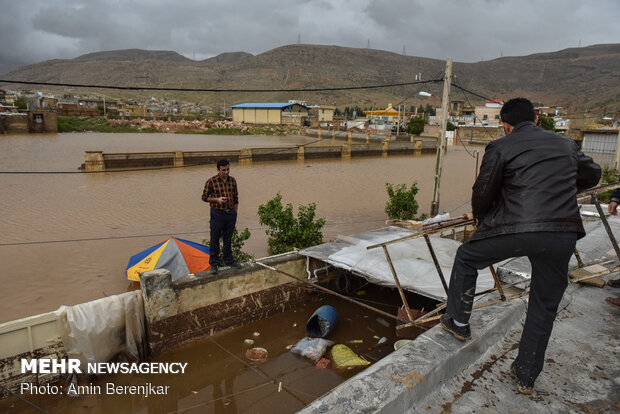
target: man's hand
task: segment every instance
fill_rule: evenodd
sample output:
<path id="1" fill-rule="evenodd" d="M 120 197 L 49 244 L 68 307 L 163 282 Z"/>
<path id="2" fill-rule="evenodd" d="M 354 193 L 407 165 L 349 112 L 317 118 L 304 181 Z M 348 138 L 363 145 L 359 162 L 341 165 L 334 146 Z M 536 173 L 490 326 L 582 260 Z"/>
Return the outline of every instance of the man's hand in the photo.
<path id="1" fill-rule="evenodd" d="M 219 198 L 215 198 L 216 202 L 220 204 L 225 204 L 227 200 L 227 197 L 217 197 Z"/>
<path id="2" fill-rule="evenodd" d="M 608 205 L 608 212 L 612 215 L 617 215 L 617 211 L 618 203 L 619 202 L 611 201 L 610 202 Z"/>

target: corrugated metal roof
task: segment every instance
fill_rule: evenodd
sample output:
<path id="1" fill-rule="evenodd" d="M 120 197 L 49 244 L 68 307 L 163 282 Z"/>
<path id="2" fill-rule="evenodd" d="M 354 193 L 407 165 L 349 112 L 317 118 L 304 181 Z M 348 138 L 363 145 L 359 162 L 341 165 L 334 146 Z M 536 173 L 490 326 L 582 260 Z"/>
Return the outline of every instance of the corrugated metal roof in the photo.
<path id="1" fill-rule="evenodd" d="M 291 106 L 296 105 L 296 103 L 277 103 L 279 102 L 274 103 L 270 103 L 264 102 L 266 103 L 243 103 L 235 105 L 232 105 L 231 108 L 283 108 Z"/>

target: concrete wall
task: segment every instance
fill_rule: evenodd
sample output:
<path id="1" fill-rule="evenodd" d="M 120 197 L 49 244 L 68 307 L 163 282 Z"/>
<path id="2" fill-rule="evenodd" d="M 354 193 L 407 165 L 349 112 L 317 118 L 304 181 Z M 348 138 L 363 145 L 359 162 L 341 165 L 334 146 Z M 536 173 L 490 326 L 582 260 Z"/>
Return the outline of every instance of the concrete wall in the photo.
<path id="1" fill-rule="evenodd" d="M 500 121 L 499 116 L 501 109 L 501 107 L 496 107 L 476 106 L 475 110 L 476 120 L 477 123 L 481 121 L 484 122 L 488 122 L 489 125 L 499 125 Z"/>
<path id="2" fill-rule="evenodd" d="M 143 293 L 149 345 L 152 353 L 156 354 L 171 347 L 224 330 L 240 326 L 296 307 L 303 303 L 318 300 L 319 296 L 310 292 L 300 283 L 289 277 L 255 264 L 248 264 L 240 270 L 221 270 L 215 278 L 207 273 L 185 278 L 172 283 L 170 273 L 162 269 L 141 274 L 141 288 Z M 264 259 L 263 262 L 302 279 L 306 278 L 305 259 L 295 253 Z"/>
<path id="3" fill-rule="evenodd" d="M 321 106 L 323 107 L 318 108 L 317 115 L 318 113 L 318 120 L 321 121 L 333 121 L 333 119 L 335 107 L 325 107 Z"/>
<path id="4" fill-rule="evenodd" d="M 82 107 L 76 104 L 60 103 L 58 107 L 57 111 L 59 115 L 64 116 L 98 116 L 99 114 L 97 107 Z"/>
<path id="5" fill-rule="evenodd" d="M 34 316 L 0 324 L 0 384 L 14 392 L 19 392 L 20 384 L 26 382 L 36 384 L 45 384 L 59 379 L 62 374 L 21 374 L 21 359 L 44 358 L 61 359 L 67 356 L 61 338 L 61 332 L 57 323 L 56 311 Z M 9 395 L 4 389 L 0 389 L 0 399 Z"/>
<path id="6" fill-rule="evenodd" d="M 480 144 L 488 143 L 492 141 L 505 135 L 503 128 L 500 126 L 459 126 L 458 131 L 458 135 L 463 142 L 470 143 L 482 143 Z"/>
<path id="7" fill-rule="evenodd" d="M 28 113 L 28 128 L 29 132 L 34 133 L 58 133 L 57 122 L 57 117 L 55 112 L 32 111 Z"/>
<path id="8" fill-rule="evenodd" d="M 435 151 L 437 138 L 416 137 L 411 141 L 369 141 L 365 144 L 359 143 L 353 143 L 353 138 L 342 145 L 274 148 L 251 148 L 239 150 L 219 151 L 195 151 L 187 152 L 177 151 L 142 153 L 104 153 L 100 151 L 85 151 L 85 163 L 79 168 L 86 171 L 103 171 L 109 168 L 124 168 L 180 166 L 215 164 L 218 160 L 223 158 L 233 162 L 269 161 L 278 160 L 296 160 L 326 158 L 347 158 L 353 156 L 391 155 L 404 154 L 415 154 L 428 151 Z"/>
<path id="9" fill-rule="evenodd" d="M 28 134 L 28 114 L 22 113 L 3 113 L 0 117 L 0 132 L 8 134 Z"/>

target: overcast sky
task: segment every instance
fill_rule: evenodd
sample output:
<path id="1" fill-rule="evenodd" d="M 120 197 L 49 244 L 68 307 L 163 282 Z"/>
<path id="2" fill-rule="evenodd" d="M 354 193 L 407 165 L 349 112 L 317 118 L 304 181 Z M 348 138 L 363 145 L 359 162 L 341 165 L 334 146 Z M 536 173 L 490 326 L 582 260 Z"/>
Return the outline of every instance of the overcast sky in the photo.
<path id="1" fill-rule="evenodd" d="M 57 58 L 73 58 L 86 53 L 108 50 L 136 48 L 151 50 L 173 50 L 189 58 L 200 60 L 225 52 L 243 51 L 258 54 L 283 45 L 298 43 L 298 35 L 302 43 L 366 48 L 369 41 L 371 48 L 406 54 L 441 59 L 452 57 L 455 61 L 472 62 L 504 56 L 516 56 L 603 43 L 620 43 L 620 0 L 614 0 L 383 0 L 186 0 L 178 1 L 150 0 L 104 0 L 82 1 L 60 0 L 0 0 L 0 64 L 26 64 Z"/>

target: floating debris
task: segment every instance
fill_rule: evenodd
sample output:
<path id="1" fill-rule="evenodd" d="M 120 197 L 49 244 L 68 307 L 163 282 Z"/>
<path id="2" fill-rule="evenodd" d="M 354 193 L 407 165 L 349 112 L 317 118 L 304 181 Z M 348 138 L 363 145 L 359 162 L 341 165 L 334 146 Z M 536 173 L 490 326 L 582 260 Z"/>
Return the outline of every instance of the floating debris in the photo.
<path id="1" fill-rule="evenodd" d="M 331 362 L 332 361 L 326 358 L 321 358 L 316 365 L 315 369 L 324 369 L 328 367 L 330 364 Z"/>
<path id="2" fill-rule="evenodd" d="M 268 351 L 264 348 L 260 347 L 256 347 L 254 348 L 248 349 L 246 352 L 246 358 L 254 362 L 263 362 L 267 359 L 268 353 Z"/>
<path id="3" fill-rule="evenodd" d="M 250 345 L 254 344 L 254 340 L 250 339 L 245 339 L 244 342 L 245 344 Z"/>
<path id="4" fill-rule="evenodd" d="M 388 322 L 384 319 L 380 317 L 376 318 L 376 321 L 382 325 L 386 327 L 389 327 L 389 322 Z"/>

